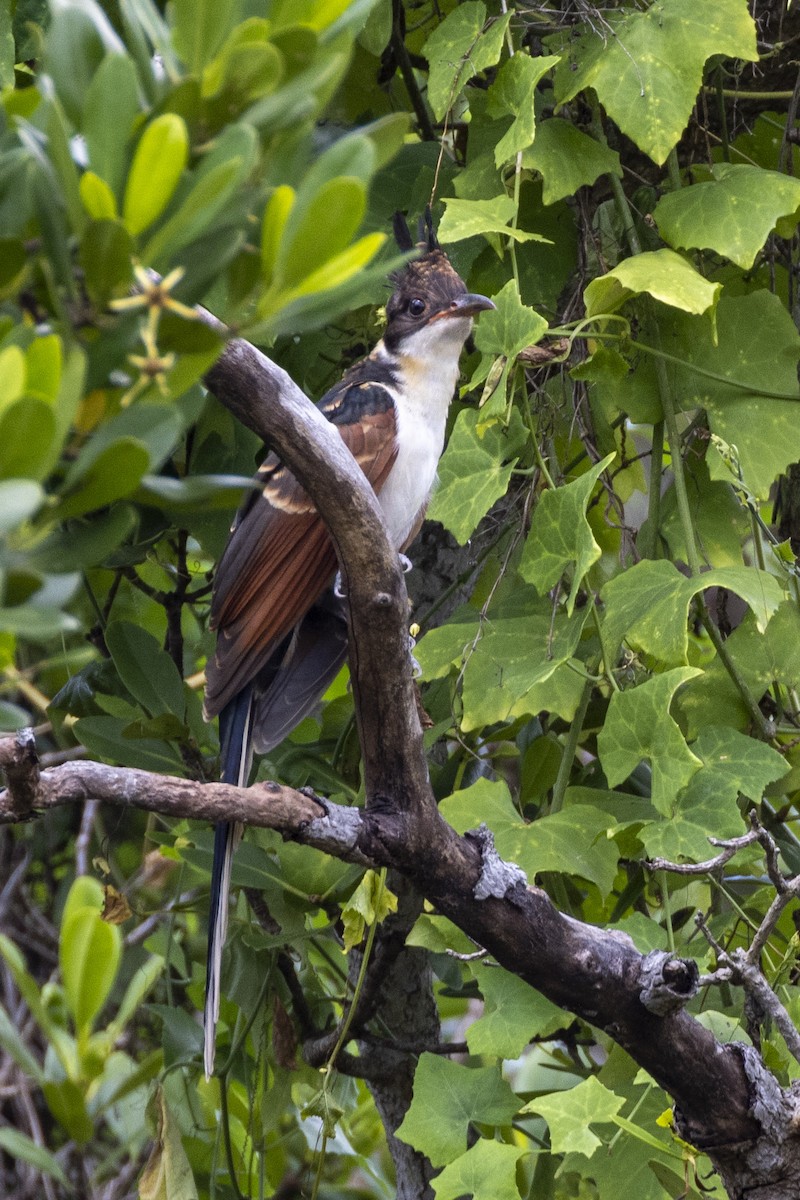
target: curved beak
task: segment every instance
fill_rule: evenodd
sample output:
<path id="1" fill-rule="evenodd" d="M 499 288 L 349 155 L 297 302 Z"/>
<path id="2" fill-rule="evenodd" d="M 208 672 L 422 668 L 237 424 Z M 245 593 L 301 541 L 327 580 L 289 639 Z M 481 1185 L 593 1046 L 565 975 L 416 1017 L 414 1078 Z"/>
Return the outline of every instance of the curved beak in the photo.
<path id="1" fill-rule="evenodd" d="M 435 314 L 430 320 L 433 321 L 449 317 L 456 317 L 460 318 L 471 317 L 482 311 L 495 310 L 496 306 L 492 300 L 480 294 L 464 293 L 454 300 L 449 307 Z"/>

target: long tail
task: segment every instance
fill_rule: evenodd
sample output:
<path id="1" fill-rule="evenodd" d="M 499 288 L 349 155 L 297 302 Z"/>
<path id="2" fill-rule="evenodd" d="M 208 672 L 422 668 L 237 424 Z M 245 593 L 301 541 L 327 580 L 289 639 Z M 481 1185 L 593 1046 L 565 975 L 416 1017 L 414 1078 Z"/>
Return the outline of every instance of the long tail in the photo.
<path id="1" fill-rule="evenodd" d="M 204 1022 L 204 1066 L 206 1080 L 212 1076 L 214 1065 L 216 1028 L 220 1009 L 221 961 L 227 932 L 232 858 L 244 828 L 239 822 L 224 822 L 216 825 L 210 899 Z M 252 687 L 247 686 L 220 713 L 221 760 L 222 764 L 221 781 L 246 787 L 252 758 L 251 741 Z"/>

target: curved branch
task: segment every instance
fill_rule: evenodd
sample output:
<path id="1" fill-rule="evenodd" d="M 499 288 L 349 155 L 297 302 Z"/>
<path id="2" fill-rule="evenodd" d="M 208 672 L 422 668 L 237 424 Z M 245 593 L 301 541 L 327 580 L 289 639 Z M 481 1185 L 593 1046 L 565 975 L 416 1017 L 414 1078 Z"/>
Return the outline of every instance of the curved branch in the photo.
<path id="1" fill-rule="evenodd" d="M 244 340 L 234 338 L 205 377 L 208 388 L 240 420 L 267 442 L 300 480 L 326 522 L 335 545 L 350 606 L 350 668 L 363 757 L 368 805 L 413 810 L 418 818 L 436 808 L 430 788 L 409 663 L 407 639 L 408 598 L 396 553 L 390 548 L 383 517 L 375 495 L 335 429 L 314 406 L 288 374 Z"/>
<path id="2" fill-rule="evenodd" d="M 745 1159 L 767 1159 L 778 1168 L 789 1159 L 792 1127 L 788 1118 L 765 1119 L 765 1103 L 779 1097 L 782 1115 L 793 1111 L 793 1099 L 739 1046 L 721 1044 L 681 1006 L 677 991 L 692 992 L 691 969 L 677 968 L 673 959 L 645 960 L 628 936 L 587 926 L 556 911 L 545 891 L 528 885 L 517 868 L 499 860 L 484 829 L 461 837 L 438 815 L 428 778 L 409 667 L 406 637 L 407 608 L 404 582 L 374 495 L 336 433 L 285 373 L 245 342 L 232 341 L 206 379 L 223 403 L 273 446 L 305 486 L 329 526 L 340 559 L 351 606 L 351 662 L 367 784 L 367 811 L 341 807 L 273 783 L 242 790 L 221 784 L 203 784 L 84 762 L 68 763 L 40 773 L 25 738 L 0 745 L 0 765 L 6 765 L 9 789 L 0 795 L 0 820 L 29 819 L 36 810 L 91 797 L 201 819 L 228 819 L 266 826 L 346 860 L 394 867 L 478 945 L 557 1004 L 606 1031 L 676 1099 L 681 1135 L 707 1150 L 734 1194 L 740 1194 L 735 1181 Z"/>

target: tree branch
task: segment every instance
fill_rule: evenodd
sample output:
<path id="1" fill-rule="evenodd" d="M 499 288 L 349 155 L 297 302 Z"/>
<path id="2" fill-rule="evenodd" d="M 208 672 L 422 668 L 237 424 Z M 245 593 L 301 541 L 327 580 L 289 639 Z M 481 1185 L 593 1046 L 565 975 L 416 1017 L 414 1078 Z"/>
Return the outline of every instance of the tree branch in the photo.
<path id="1" fill-rule="evenodd" d="M 681 1006 L 694 987 L 692 970 L 669 956 L 645 959 L 626 935 L 591 927 L 557 912 L 544 890 L 528 885 L 519 868 L 498 858 L 485 829 L 460 837 L 438 814 L 429 783 L 408 660 L 406 596 L 402 573 L 389 545 L 376 499 L 338 435 L 284 372 L 246 343 L 232 341 L 206 379 L 224 404 L 274 447 L 308 491 L 330 528 L 350 600 L 351 664 L 365 769 L 367 810 L 342 807 L 270 782 L 243 790 L 222 784 L 205 784 L 80 761 L 40 772 L 29 736 L 11 739 L 0 746 L 0 763 L 7 768 L 8 790 L 0 795 L 0 821 L 28 820 L 37 810 L 91 798 L 204 820 L 233 820 L 268 827 L 346 860 L 394 867 L 436 907 L 501 964 L 561 1006 L 607 1032 L 676 1099 L 678 1127 L 686 1139 L 708 1151 L 727 1183 L 742 1169 L 743 1148 L 758 1147 L 777 1161 L 791 1132 L 788 1120 L 770 1120 L 762 1096 L 778 1097 L 782 1114 L 793 1110 L 793 1100 L 741 1047 L 721 1044 Z"/>

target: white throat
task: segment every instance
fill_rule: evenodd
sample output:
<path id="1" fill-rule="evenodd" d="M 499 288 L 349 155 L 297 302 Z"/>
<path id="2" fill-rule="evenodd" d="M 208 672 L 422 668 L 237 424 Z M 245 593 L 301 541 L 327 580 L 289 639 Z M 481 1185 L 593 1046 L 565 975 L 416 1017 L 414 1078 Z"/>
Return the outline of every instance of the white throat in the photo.
<path id="1" fill-rule="evenodd" d="M 381 342 L 376 350 L 378 356 L 391 361 L 393 370 L 398 377 L 398 387 L 392 389 L 396 406 L 398 450 L 397 457 L 379 496 L 393 545 L 398 549 L 403 548 L 417 525 L 435 482 L 438 463 L 443 447 L 447 413 L 458 381 L 460 353 L 472 327 L 472 319 L 448 317 L 425 326 L 404 340 L 396 355 L 390 355 Z"/>

